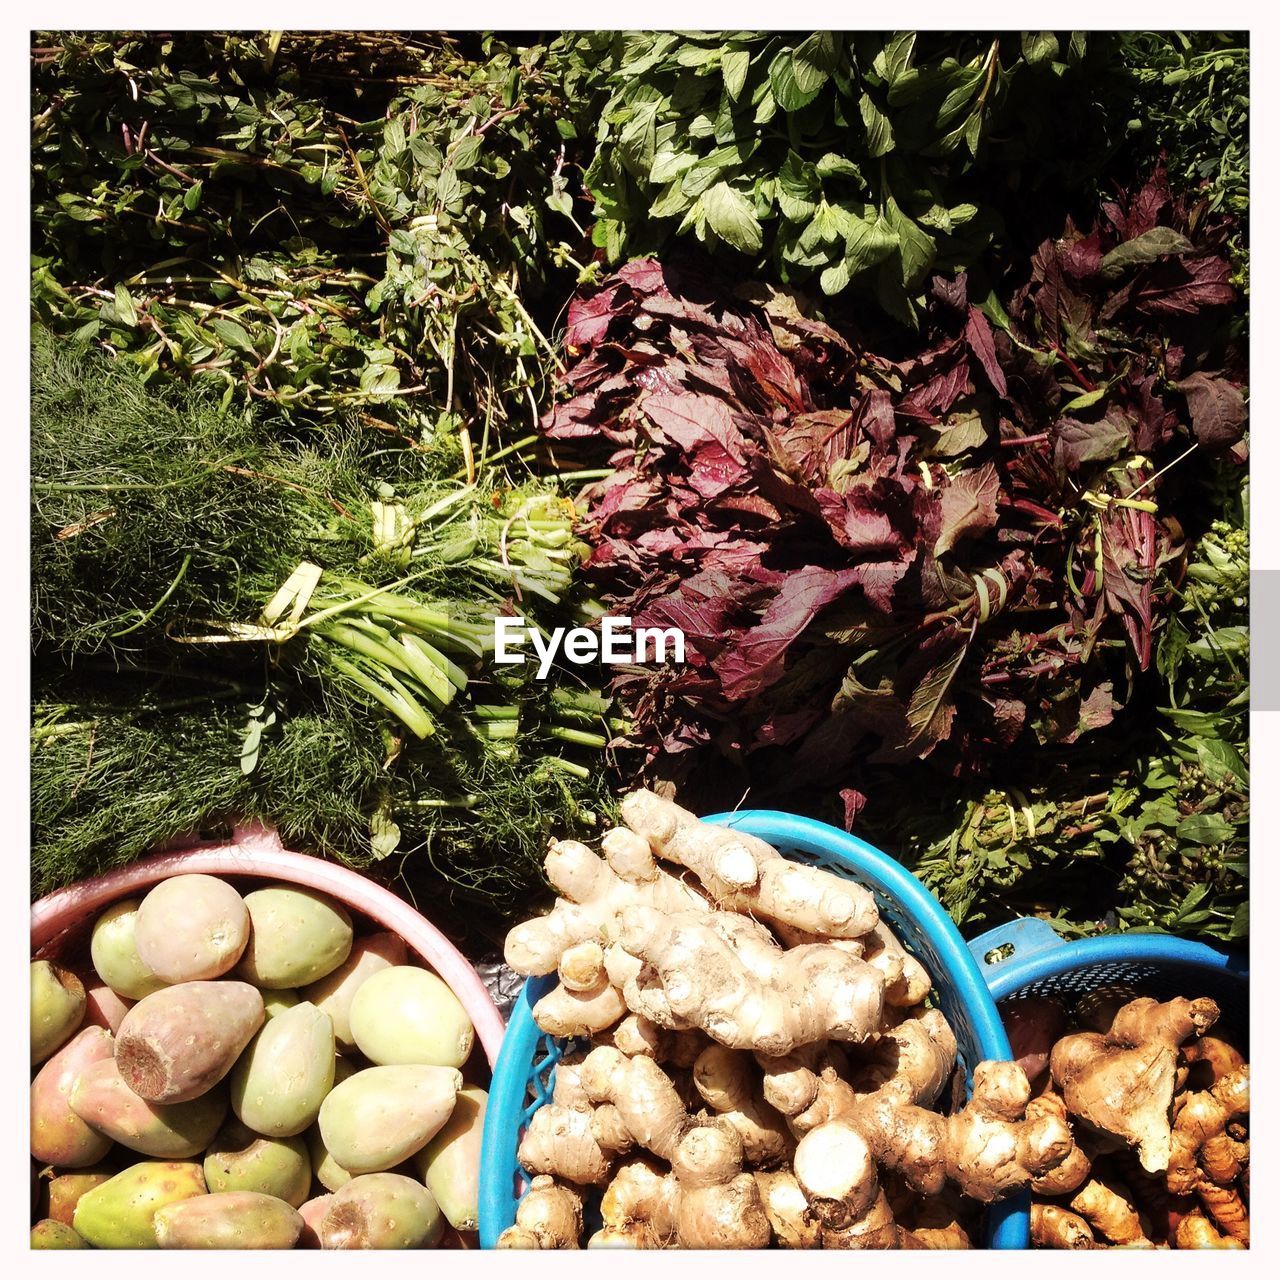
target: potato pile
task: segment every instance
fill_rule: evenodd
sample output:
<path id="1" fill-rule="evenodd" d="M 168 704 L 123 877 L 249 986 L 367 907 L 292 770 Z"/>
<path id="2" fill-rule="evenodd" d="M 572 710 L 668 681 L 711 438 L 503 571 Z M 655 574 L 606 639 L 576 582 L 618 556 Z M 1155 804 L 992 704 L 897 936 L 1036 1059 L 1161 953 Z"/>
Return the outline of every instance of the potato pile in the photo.
<path id="1" fill-rule="evenodd" d="M 552 1101 L 535 1111 L 519 1145 L 519 1161 L 534 1179 L 499 1247 L 754 1248 L 960 1248 L 974 1242 L 985 1204 L 1011 1195 L 1077 1160 L 1071 1126 L 1061 1113 L 1037 1106 L 1024 1071 L 1013 1062 L 978 1063 L 966 1104 L 954 1035 L 941 1011 L 927 1005 L 932 979 L 881 918 L 871 893 L 845 878 L 786 859 L 761 839 L 708 823 L 651 792 L 637 791 L 622 800 L 623 825 L 602 837 L 602 857 L 575 841 L 554 842 L 545 865 L 560 898 L 550 914 L 515 926 L 506 938 L 506 961 L 518 972 L 558 979 L 533 1009 L 538 1026 L 554 1036 L 590 1042 L 557 1064 Z M 602 1226 L 585 1231 L 584 1208 L 598 1197 Z"/>
<path id="2" fill-rule="evenodd" d="M 142 898 L 117 902 L 94 922 L 84 975 L 40 958 L 31 964 L 31 1155 L 40 1172 L 39 1216 L 30 1239 L 39 1248 L 283 1248 L 376 1249 L 433 1247 L 477 1227 L 480 1139 L 487 1094 L 463 1081 L 475 1033 L 461 1002 L 435 973 L 408 963 L 404 941 L 386 932 L 357 937 L 344 907 L 317 892 L 275 883 L 243 895 L 219 877 L 185 873 L 160 882 Z"/>
<path id="3" fill-rule="evenodd" d="M 1038 1248 L 1082 1249 L 1113 1247 L 1239 1249 L 1249 1245 L 1249 1065 L 1238 1046 L 1225 1034 L 1209 1034 L 1219 1020 L 1219 1007 L 1209 998 L 1176 998 L 1163 1003 L 1121 991 L 1097 992 L 1079 1001 L 1071 1012 L 1057 999 L 1034 995 L 1008 1001 L 1001 1007 L 1014 1052 L 1036 1090 L 1038 1103 L 1070 1117 L 1079 1147 L 1070 1165 L 1033 1184 L 1032 1241 Z"/>

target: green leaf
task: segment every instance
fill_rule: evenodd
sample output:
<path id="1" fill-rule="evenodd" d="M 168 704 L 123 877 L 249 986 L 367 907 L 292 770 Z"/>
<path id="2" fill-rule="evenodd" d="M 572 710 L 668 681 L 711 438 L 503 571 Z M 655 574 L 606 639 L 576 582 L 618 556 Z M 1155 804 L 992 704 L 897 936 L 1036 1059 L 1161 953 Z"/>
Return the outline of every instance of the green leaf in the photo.
<path id="1" fill-rule="evenodd" d="M 360 390 L 376 398 L 386 398 L 398 389 L 400 378 L 399 372 L 393 364 L 380 363 L 369 363 L 360 373 Z"/>
<path id="2" fill-rule="evenodd" d="M 1235 832 L 1234 826 L 1221 816 L 1213 813 L 1195 814 L 1178 823 L 1176 833 L 1179 839 L 1203 846 L 1210 846 L 1223 843 L 1231 839 Z"/>
<path id="3" fill-rule="evenodd" d="M 901 79 L 910 68 L 916 40 L 916 32 L 902 32 L 891 37 L 878 53 L 873 61 L 873 70 L 890 86 Z"/>
<path id="4" fill-rule="evenodd" d="M 775 185 L 775 195 L 780 209 L 785 217 L 791 221 L 800 222 L 812 217 L 821 198 L 821 185 L 813 165 L 805 161 L 793 151 L 788 151 L 787 158 L 779 172 Z"/>
<path id="5" fill-rule="evenodd" d="M 256 354 L 249 332 L 238 322 L 227 317 L 215 316 L 206 321 L 206 327 L 214 332 L 223 344 L 232 347 L 248 354 Z"/>
<path id="6" fill-rule="evenodd" d="M 799 82 L 792 54 L 784 50 L 773 59 L 769 71 L 769 85 L 777 105 L 787 112 L 799 111 L 813 101 L 821 87 L 821 82 L 808 90 L 803 89 Z M 759 111 L 756 119 L 759 123 Z"/>
<path id="7" fill-rule="evenodd" d="M 393 159 L 403 153 L 406 148 L 406 136 L 403 121 L 398 117 L 393 117 L 384 124 L 382 148 L 383 152 L 389 159 Z"/>
<path id="8" fill-rule="evenodd" d="M 796 84 L 801 93 L 814 95 L 826 82 L 839 60 L 840 48 L 836 35 L 831 32 L 815 32 L 792 52 L 792 68 Z"/>
<path id="9" fill-rule="evenodd" d="M 122 284 L 117 284 L 114 293 L 114 309 L 119 322 L 130 327 L 136 327 L 138 323 L 138 313 L 132 297 L 126 287 Z"/>
<path id="10" fill-rule="evenodd" d="M 394 854 L 400 845 L 401 837 L 401 829 L 394 819 L 390 797 L 385 797 L 370 816 L 370 845 L 373 858 L 378 861 L 382 860 Z"/>
<path id="11" fill-rule="evenodd" d="M 734 102 L 738 101 L 745 85 L 750 63 L 750 52 L 744 49 L 729 49 L 722 54 L 721 63 L 722 75 L 727 93 Z"/>
<path id="12" fill-rule="evenodd" d="M 454 145 L 449 154 L 449 163 L 456 172 L 462 172 L 474 166 L 484 145 L 484 135 L 471 134 L 464 137 Z"/>
<path id="13" fill-rule="evenodd" d="M 1023 56 L 1028 64 L 1034 65 L 1041 62 L 1056 60 L 1059 54 L 1059 42 L 1052 31 L 1045 32 L 1023 32 L 1021 38 L 1021 48 Z"/>
<path id="14" fill-rule="evenodd" d="M 700 199 L 708 226 L 724 242 L 746 253 L 757 253 L 763 244 L 762 229 L 748 198 L 721 181 L 708 190 Z"/>
<path id="15" fill-rule="evenodd" d="M 878 158 L 894 150 L 895 142 L 892 126 L 888 118 L 865 92 L 860 99 L 859 106 L 866 133 L 866 142 L 869 155 L 873 158 Z"/>
<path id="16" fill-rule="evenodd" d="M 1105 397 L 1109 390 L 1109 384 L 1104 384 L 1091 391 L 1081 393 L 1064 404 L 1061 409 L 1062 413 L 1076 411 L 1090 407 L 1100 402 Z"/>
<path id="17" fill-rule="evenodd" d="M 658 105 L 655 101 L 638 106 L 631 119 L 623 128 L 618 138 L 617 152 L 627 170 L 637 177 L 644 178 L 653 166 L 656 147 L 656 116 Z"/>
<path id="18" fill-rule="evenodd" d="M 816 163 L 816 170 L 819 178 L 840 177 L 850 177 L 860 182 L 864 181 L 861 171 L 854 163 L 845 157 L 829 152 L 823 155 Z"/>
<path id="19" fill-rule="evenodd" d="M 829 296 L 839 293 L 849 285 L 851 277 L 847 260 L 842 260 L 821 272 L 820 283 L 823 293 Z"/>
<path id="20" fill-rule="evenodd" d="M 883 217 L 878 216 L 873 220 L 850 216 L 846 230 L 845 251 L 845 261 L 850 275 L 855 275 L 877 266 L 889 258 L 900 245 L 898 233 Z"/>
<path id="21" fill-rule="evenodd" d="M 1117 246 L 1102 259 L 1101 272 L 1104 278 L 1111 279 L 1121 274 L 1130 267 L 1147 264 L 1164 255 L 1186 253 L 1194 247 L 1183 235 L 1169 227 L 1155 227 L 1138 236 Z"/>
<path id="22" fill-rule="evenodd" d="M 183 196 L 183 205 L 187 211 L 194 211 L 199 207 L 203 193 L 203 181 L 197 181 L 187 188 Z"/>
<path id="23" fill-rule="evenodd" d="M 899 243 L 902 283 L 907 290 L 912 290 L 923 281 L 936 256 L 936 247 L 934 241 L 903 213 L 891 196 L 886 203 L 885 218 L 889 227 L 896 233 Z"/>

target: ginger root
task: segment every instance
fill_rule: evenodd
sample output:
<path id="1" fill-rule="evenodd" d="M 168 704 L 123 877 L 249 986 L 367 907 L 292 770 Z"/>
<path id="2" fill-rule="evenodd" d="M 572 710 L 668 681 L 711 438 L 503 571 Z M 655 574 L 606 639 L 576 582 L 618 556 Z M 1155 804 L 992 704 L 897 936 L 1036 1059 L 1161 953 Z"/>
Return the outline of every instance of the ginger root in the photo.
<path id="1" fill-rule="evenodd" d="M 753 1168 L 770 1167 L 781 1163 L 788 1158 L 796 1144 L 781 1117 L 764 1103 L 754 1072 L 756 1067 L 750 1056 L 714 1043 L 704 1049 L 692 1066 L 693 1083 L 705 1105 L 733 1126 L 742 1140 L 746 1163 Z"/>
<path id="2" fill-rule="evenodd" d="M 827 939 L 862 937 L 875 927 L 879 918 L 872 895 L 862 886 L 823 870 L 787 860 L 764 841 L 735 830 L 701 822 L 695 815 L 649 791 L 639 789 L 622 799 L 621 813 L 626 826 L 646 839 L 655 853 L 692 871 L 713 901 L 722 909 L 797 928 Z"/>
<path id="3" fill-rule="evenodd" d="M 618 949 L 639 964 L 622 984 L 627 1006 L 663 1025 L 698 1027 L 722 1045 L 776 1056 L 790 1053 L 796 1046 L 827 1039 L 858 1041 L 875 1033 L 881 1025 L 883 1009 L 883 975 L 863 961 L 832 946 L 817 943 L 784 951 L 758 922 L 725 912 L 665 914 L 652 908 L 633 907 L 622 914 Z M 617 980 L 619 970 L 610 956 L 611 975 Z"/>
<path id="4" fill-rule="evenodd" d="M 662 1248 L 673 1242 L 676 1233 L 679 1184 L 674 1175 L 649 1157 L 641 1157 L 621 1164 L 605 1191 L 601 1203 L 602 1229 L 590 1238 L 588 1248 L 606 1247 L 647 1249 Z"/>
<path id="5" fill-rule="evenodd" d="M 794 1174 L 788 1169 L 756 1170 L 754 1176 L 775 1241 L 782 1247 L 796 1249 L 812 1249 L 821 1245 L 821 1227 L 810 1215 L 808 1202 Z"/>
<path id="6" fill-rule="evenodd" d="M 1178 1049 L 1184 1042 L 1205 1032 L 1218 1018 L 1218 1006 L 1209 999 L 1175 999 L 1163 1004 L 1147 997 L 1124 1004 L 1116 1013 L 1107 1032 L 1082 1032 L 1062 1038 L 1051 1052 L 1051 1075 L 1071 1114 L 1094 1129 L 1117 1136 L 1137 1149 L 1144 1170 L 1159 1172 L 1169 1165 L 1171 1136 L 1169 1117 L 1176 1081 Z"/>
<path id="7" fill-rule="evenodd" d="M 706 908 L 706 900 L 694 887 L 659 866 L 645 841 L 622 829 L 609 832 L 603 839 L 604 860 L 578 841 L 552 841 L 543 865 L 548 879 L 560 896 L 550 913 L 514 926 L 507 935 L 504 951 L 507 963 L 517 972 L 533 977 L 556 972 L 566 951 L 590 941 L 603 947 L 612 940 L 618 916 L 630 905 L 649 905 L 666 912 Z"/>
<path id="8" fill-rule="evenodd" d="M 541 1175 L 533 1178 L 529 1190 L 517 1208 L 515 1224 L 502 1232 L 497 1241 L 498 1249 L 579 1249 L 583 1226 L 581 1193 L 557 1183 L 552 1177 Z"/>
<path id="9" fill-rule="evenodd" d="M 1128 1189 L 1110 1179 L 1093 1175 L 1075 1192 L 1068 1204 L 1070 1209 L 1081 1216 L 1099 1233 L 1114 1245 L 1150 1245 L 1150 1239 Z"/>
<path id="10" fill-rule="evenodd" d="M 1092 1161 L 1088 1153 L 1077 1143 L 1071 1153 L 1059 1165 L 1031 1181 L 1031 1188 L 1035 1193 L 1051 1196 L 1068 1194 L 1079 1188 L 1090 1174 Z M 1068 1112 L 1061 1096 L 1049 1090 L 1031 1099 L 1026 1108 L 1026 1118 L 1031 1119 L 1047 1116 L 1054 1117 L 1069 1128 Z"/>
<path id="11" fill-rule="evenodd" d="M 579 1075 L 581 1086 L 593 1103 L 611 1105 L 634 1142 L 668 1162 L 680 1138 L 690 1123 L 686 1109 L 669 1076 L 652 1059 L 641 1056 L 629 1058 L 613 1047 L 603 1045 L 591 1050 L 581 1064 Z"/>
<path id="12" fill-rule="evenodd" d="M 1228 1123 L 1249 1112 L 1249 1067 L 1242 1065 L 1226 1074 L 1209 1089 L 1186 1095 L 1181 1102 L 1173 1127 L 1167 1164 L 1169 1188 L 1177 1195 L 1195 1191 L 1203 1175 L 1200 1167 L 1205 1147 L 1224 1137 Z M 1210 1163 L 1217 1163 L 1219 1176 L 1210 1180 L 1221 1185 L 1232 1182 L 1239 1172 L 1238 1162 L 1231 1160 L 1236 1151 L 1219 1143 L 1211 1148 Z"/>
<path id="13" fill-rule="evenodd" d="M 719 1120 L 693 1126 L 683 1135 L 671 1155 L 671 1167 L 678 1183 L 677 1240 L 680 1247 L 692 1249 L 760 1249 L 769 1243 L 771 1230 L 756 1180 L 743 1170 L 744 1153 L 741 1140 L 731 1125 Z"/>
<path id="14" fill-rule="evenodd" d="M 875 1158 L 865 1139 L 853 1125 L 835 1120 L 806 1133 L 797 1146 L 794 1161 L 795 1176 L 808 1201 L 812 1215 L 820 1223 L 823 1248 L 864 1249 L 892 1249 L 919 1246 L 896 1221 L 878 1178 Z"/>
<path id="15" fill-rule="evenodd" d="M 1245 1245 L 1228 1235 L 1221 1235 L 1210 1220 L 1200 1213 L 1193 1213 L 1182 1218 L 1178 1225 L 1175 1236 L 1175 1244 L 1178 1249 L 1243 1249 Z"/>
<path id="16" fill-rule="evenodd" d="M 540 1029 L 551 1035 L 567 1039 L 591 1036 L 610 1027 L 625 1014 L 626 1009 L 621 992 L 611 984 L 607 976 L 603 976 L 593 987 L 574 989 L 562 981 L 535 1004 L 532 1017 Z"/>
<path id="17" fill-rule="evenodd" d="M 1031 1209 L 1031 1244 L 1036 1247 L 1059 1249 L 1090 1249 L 1098 1247 L 1089 1223 L 1078 1214 L 1059 1205 L 1033 1202 Z"/>

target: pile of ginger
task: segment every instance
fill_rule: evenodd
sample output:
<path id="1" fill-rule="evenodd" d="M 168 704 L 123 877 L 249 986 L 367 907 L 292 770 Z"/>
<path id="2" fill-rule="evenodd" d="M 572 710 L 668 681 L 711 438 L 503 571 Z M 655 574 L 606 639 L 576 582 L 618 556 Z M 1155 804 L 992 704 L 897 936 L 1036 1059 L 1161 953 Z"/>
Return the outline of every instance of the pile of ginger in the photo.
<path id="1" fill-rule="evenodd" d="M 974 1070 L 972 1097 L 960 1107 L 955 1035 L 940 1011 L 927 1005 L 932 978 L 886 925 L 867 889 L 827 871 L 793 862 L 751 835 L 709 824 L 649 791 L 636 791 L 622 801 L 623 826 L 604 835 L 601 858 L 579 842 L 553 842 L 545 867 L 559 898 L 550 914 L 515 926 L 506 939 L 506 962 L 523 975 L 555 975 L 558 981 L 533 1009 L 539 1028 L 578 1047 L 556 1065 L 553 1099 L 535 1112 L 519 1147 L 519 1160 L 534 1179 L 499 1247 L 760 1248 L 968 1248 L 982 1205 L 1024 1189 L 1079 1156 L 1066 1116 L 1034 1107 L 1025 1072 L 1012 1062 L 983 1062 Z M 584 1232 L 583 1204 L 598 1197 L 602 1224 Z"/>
<path id="2" fill-rule="evenodd" d="M 552 842 L 545 869 L 559 896 L 551 913 L 513 927 L 506 941 L 506 962 L 520 974 L 557 978 L 533 1010 L 540 1029 L 573 1044 L 556 1065 L 552 1100 L 535 1111 L 519 1145 L 519 1161 L 533 1179 L 499 1248 L 969 1248 L 976 1238 L 984 1205 L 1027 1189 L 1064 1199 L 1092 1184 L 1090 1151 L 1077 1144 L 1076 1129 L 1111 1117 L 1076 1118 L 1107 1073 L 1111 1042 L 1073 1052 L 1064 1039 L 1062 1088 L 1035 1088 L 1017 1062 L 980 1062 L 966 1103 L 954 1034 L 940 1010 L 927 1004 L 932 978 L 883 921 L 868 890 L 828 871 L 790 861 L 755 836 L 702 822 L 669 800 L 638 790 L 622 801 L 623 826 L 604 835 L 601 858 L 577 841 Z M 1182 1040 L 1207 1029 L 1210 1002 L 1197 1002 Z M 585 1228 L 584 1208 L 598 1204 L 599 1227 Z M 1116 1137 L 1122 1147 L 1137 1140 L 1125 1130 Z M 1167 1013 L 1163 1044 L 1176 1032 Z"/>
<path id="3" fill-rule="evenodd" d="M 1071 1119 L 1077 1143 L 1077 1154 L 1053 1176 L 1033 1182 L 1032 1241 L 1034 1246 L 1064 1249 L 1118 1248 L 1239 1249 L 1249 1245 L 1249 1066 L 1235 1042 L 1214 1030 L 1220 1012 L 1213 1000 L 1177 998 L 1162 1003 L 1119 990 L 1091 993 L 1070 1011 L 1056 999 L 1036 995 L 1011 1001 L 1002 1009 L 1016 1059 L 1030 1078 L 1037 1106 L 1053 1107 Z"/>

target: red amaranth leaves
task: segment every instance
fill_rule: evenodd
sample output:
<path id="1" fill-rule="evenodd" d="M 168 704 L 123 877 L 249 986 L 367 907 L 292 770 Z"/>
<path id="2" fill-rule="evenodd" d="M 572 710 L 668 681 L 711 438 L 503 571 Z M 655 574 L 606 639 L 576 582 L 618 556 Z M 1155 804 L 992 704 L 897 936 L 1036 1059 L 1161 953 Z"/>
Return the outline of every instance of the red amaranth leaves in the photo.
<path id="1" fill-rule="evenodd" d="M 1106 204 L 1095 229 L 1042 244 L 1004 306 L 971 295 L 967 278 L 935 278 L 916 350 L 893 358 L 853 347 L 791 296 L 751 286 L 729 296 L 690 274 L 649 261 L 632 262 L 569 310 L 564 396 L 542 424 L 553 441 L 610 440 L 614 474 L 588 491 L 589 578 L 615 614 L 686 631 L 685 667 L 628 671 L 615 684 L 654 772 L 709 781 L 732 759 L 759 795 L 804 785 L 856 782 L 861 763 L 937 758 L 953 773 L 983 769 L 1000 753 L 1030 742 L 1069 743 L 1112 720 L 1146 670 L 1182 547 L 1176 507 L 1186 449 L 1238 449 L 1246 415 L 1239 355 L 1222 342 L 1223 318 L 1235 296 L 1216 233 L 1170 195 L 1162 174 Z"/>

